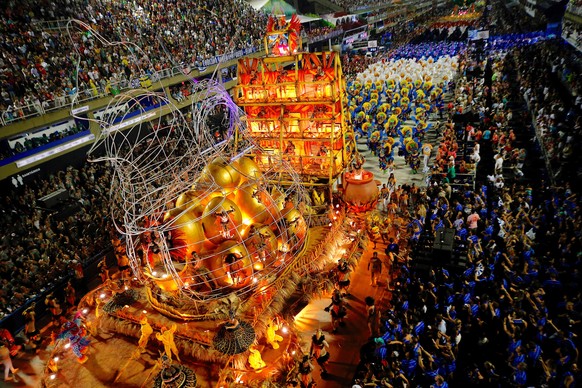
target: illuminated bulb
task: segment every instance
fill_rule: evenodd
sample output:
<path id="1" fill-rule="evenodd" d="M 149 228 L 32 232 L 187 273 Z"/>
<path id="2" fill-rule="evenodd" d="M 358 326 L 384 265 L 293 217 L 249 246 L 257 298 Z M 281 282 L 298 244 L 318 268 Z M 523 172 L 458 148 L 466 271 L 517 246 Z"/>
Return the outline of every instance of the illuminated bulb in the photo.
<path id="1" fill-rule="evenodd" d="M 52 374 L 50 377 L 51 381 L 52 380 L 56 379 L 56 374 Z"/>
<path id="2" fill-rule="evenodd" d="M 129 305 L 124 305 L 123 308 L 129 308 Z"/>
<path id="3" fill-rule="evenodd" d="M 332 225 L 331 221 L 328 225 L 330 228 Z"/>
<path id="4" fill-rule="evenodd" d="M 136 281 L 138 280 L 137 277 L 134 277 L 133 280 Z"/>
<path id="5" fill-rule="evenodd" d="M 70 343 L 66 343 L 68 344 L 65 344 L 64 348 L 66 349 L 70 348 L 71 344 L 70 346 Z"/>
<path id="6" fill-rule="evenodd" d="M 339 208 L 339 204 L 336 204 L 336 208 Z"/>
<path id="7" fill-rule="evenodd" d="M 335 216 L 334 215 L 333 220 L 337 220 L 337 217 Z"/>
<path id="8" fill-rule="evenodd" d="M 282 330 L 283 333 L 287 333 L 288 331 L 288 329 L 285 325 L 282 329 Z"/>
<path id="9" fill-rule="evenodd" d="M 149 313 L 146 311 L 148 310 L 146 310 L 141 311 L 145 314 Z"/>
<path id="10" fill-rule="evenodd" d="M 358 228 L 357 233 L 360 233 L 361 231 L 361 229 L 359 229 Z"/>
<path id="11" fill-rule="evenodd" d="M 152 274 L 154 277 L 157 277 L 158 274 L 157 271 L 153 271 Z"/>
<path id="12" fill-rule="evenodd" d="M 292 352 L 292 355 L 295 355 L 296 353 L 296 352 L 294 349 Z"/>
<path id="13" fill-rule="evenodd" d="M 128 286 L 125 286 L 124 289 L 127 290 L 128 290 Z"/>
<path id="14" fill-rule="evenodd" d="M 339 210 L 338 211 L 337 209 L 336 214 L 339 214 Z"/>
<path id="15" fill-rule="evenodd" d="M 86 308 L 82 310 L 83 315 L 84 314 L 87 314 L 88 313 L 88 309 Z"/>
<path id="16" fill-rule="evenodd" d="M 105 293 L 101 293 L 100 296 L 101 299 L 103 299 L 107 296 L 106 295 Z"/>
<path id="17" fill-rule="evenodd" d="M 59 361 L 59 357 L 57 356 L 58 357 L 54 357 L 53 360 L 55 363 Z"/>
<path id="18" fill-rule="evenodd" d="M 187 282 L 183 285 L 187 288 L 190 286 L 189 282 Z"/>
<path id="19" fill-rule="evenodd" d="M 258 281 L 258 279 L 254 277 L 253 278 L 253 283 L 257 283 Z"/>

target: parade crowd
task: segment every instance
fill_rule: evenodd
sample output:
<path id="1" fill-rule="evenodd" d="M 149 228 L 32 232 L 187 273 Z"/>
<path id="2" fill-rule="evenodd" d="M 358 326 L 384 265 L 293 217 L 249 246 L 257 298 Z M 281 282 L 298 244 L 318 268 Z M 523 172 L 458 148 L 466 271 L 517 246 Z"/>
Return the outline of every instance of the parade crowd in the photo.
<path id="1" fill-rule="evenodd" d="M 500 39 L 488 56 L 477 59 L 476 52 L 470 50 L 460 61 L 459 78 L 455 79 L 447 112 L 449 118 L 438 131 L 441 139 L 432 163 L 428 187 L 414 194 L 390 181 L 383 189 L 388 200 L 378 208 L 388 214 L 394 212 L 409 219 L 406 232 L 394 243 L 410 252 L 396 256 L 389 242 L 385 254 L 374 254 L 368 266 L 374 284 L 374 263 L 379 260 L 393 268 L 385 282 L 393 293 L 389 307 L 378 312 L 373 300 L 367 301 L 370 338 L 361 350 L 362 368 L 355 379 L 355 387 L 449 387 L 485 386 L 490 387 L 571 387 L 582 380 L 578 364 L 581 326 L 580 260 L 582 256 L 581 217 L 574 174 L 567 176 L 530 168 L 543 153 L 549 155 L 551 164 L 575 172 L 579 157 L 568 148 L 579 145 L 580 107 L 576 97 L 556 90 L 551 75 L 562 74 L 569 53 L 560 41 L 536 41 L 532 36 L 516 35 L 511 39 Z M 431 244 L 445 229 L 454 230 L 454 246 L 465 253 L 464 267 L 447 266 L 435 256 L 429 269 L 417 266 L 415 253 L 425 240 Z M 468 169 L 477 169 L 481 178 L 474 185 L 460 184 L 457 174 Z M 530 118 L 531 112 L 542 127 L 542 143 L 535 141 Z M 473 122 L 456 121 L 466 112 L 475 112 L 477 118 Z M 532 171 L 539 176 L 527 176 Z"/>
<path id="2" fill-rule="evenodd" d="M 109 169 L 104 166 L 90 164 L 79 169 L 69 168 L 45 179 L 35 181 L 3 196 L 0 211 L 4 229 L 0 249 L 0 317 L 7 315 L 22 306 L 32 298 L 43 293 L 70 274 L 94 255 L 105 249 L 110 241 L 110 231 L 107 195 L 111 179 Z M 68 190 L 71 202 L 79 205 L 79 211 L 70 216 L 59 218 L 52 212 L 42 208 L 37 199 L 59 189 Z"/>

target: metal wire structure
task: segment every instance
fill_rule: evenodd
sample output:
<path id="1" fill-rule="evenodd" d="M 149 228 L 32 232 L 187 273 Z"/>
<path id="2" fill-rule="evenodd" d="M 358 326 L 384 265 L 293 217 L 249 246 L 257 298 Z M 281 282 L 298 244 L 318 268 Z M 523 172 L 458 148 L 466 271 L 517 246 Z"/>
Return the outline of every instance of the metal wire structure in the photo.
<path id="1" fill-rule="evenodd" d="M 246 134 L 244 115 L 221 84 L 214 77 L 202 81 L 188 80 L 192 98 L 190 106 L 181 111 L 159 82 L 146 89 L 139 87 L 112 97 L 100 120 L 90 118 L 99 124 L 101 131 L 88 153 L 88 161 L 106 163 L 114 172 L 110 190 L 111 216 L 116 230 L 125 237 L 127 254 L 135 277 L 148 284 L 171 284 L 171 289 L 198 302 L 217 300 L 233 293 L 242 299 L 269 287 L 285 269 L 287 263 L 303 246 L 305 239 L 297 237 L 295 230 L 300 223 L 307 228 L 309 215 L 295 210 L 309 208 L 310 198 L 298 175 L 282 156 L 273 156 L 270 168 L 250 175 L 238 162 L 249 164 L 245 155 L 259 147 Z M 229 221 L 221 232 L 220 243 L 214 243 L 204 227 L 219 219 L 239 192 L 249 192 L 262 200 L 253 208 L 261 210 L 250 214 L 247 210 L 243 224 Z M 78 35 L 91 31 L 91 37 L 102 50 L 115 49 L 132 54 L 135 60 L 142 52 L 138 46 L 125 42 L 110 42 L 82 22 L 71 20 L 69 33 L 73 42 L 78 41 Z M 224 273 L 225 264 L 208 269 L 203 275 L 193 270 L 210 263 L 222 262 L 235 246 L 246 254 L 237 258 L 243 265 L 244 278 L 234 283 L 232 273 Z M 258 265 L 257 234 L 249 231 L 253 227 L 265 227 L 258 220 L 269 220 L 265 234 L 277 244 L 269 246 L 268 258 Z M 242 177 L 236 187 L 226 189 L 210 171 L 217 166 L 228 169 L 233 174 Z M 284 186 L 274 184 L 282 169 L 293 182 Z M 184 230 L 202 227 L 203 233 L 184 237 Z M 188 193 L 196 193 L 195 197 L 177 207 L 177 202 Z M 152 286 L 151 290 L 163 299 L 164 287 Z M 148 63 L 148 57 L 142 57 L 133 67 Z M 202 203 L 206 206 L 202 212 L 194 205 Z"/>

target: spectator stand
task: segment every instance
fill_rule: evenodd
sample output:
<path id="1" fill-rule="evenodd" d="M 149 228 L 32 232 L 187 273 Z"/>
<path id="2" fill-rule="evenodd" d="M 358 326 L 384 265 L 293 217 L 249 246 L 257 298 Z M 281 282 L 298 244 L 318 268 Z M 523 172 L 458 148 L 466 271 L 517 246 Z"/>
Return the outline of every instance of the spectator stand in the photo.
<path id="1" fill-rule="evenodd" d="M 0 125 L 7 125 L 13 121 L 41 115 L 69 104 L 74 94 L 82 102 L 90 101 L 102 95 L 108 95 L 132 86 L 136 77 L 139 81 L 145 74 L 133 74 L 132 61 L 139 62 L 144 58 L 135 58 L 132 52 L 125 52 L 118 47 L 103 47 L 95 42 L 94 35 L 83 33 L 73 35 L 75 47 L 82 55 L 81 76 L 87 76 L 78 86 L 69 85 L 76 65 L 69 56 L 61 55 L 72 51 L 68 34 L 63 33 L 70 25 L 71 16 L 87 21 L 98 33 L 113 41 L 119 40 L 136 42 L 143 45 L 145 53 L 152 62 L 152 67 L 144 69 L 151 82 L 182 73 L 183 68 L 197 68 L 199 64 L 211 61 L 218 63 L 217 57 L 232 55 L 234 60 L 241 50 L 247 53 L 256 51 L 260 44 L 265 15 L 256 12 L 244 1 L 217 1 L 210 12 L 200 4 L 187 8 L 169 1 L 153 4 L 141 0 L 130 3 L 117 4 L 112 8 L 100 3 L 85 8 L 81 2 L 52 2 L 49 6 L 38 9 L 35 3 L 24 0 L 16 10 L 2 10 L 2 27 L 5 32 L 2 49 L 5 60 L 0 66 L 0 80 L 3 90 L 0 105 Z M 177 25 L 164 27 L 164 34 L 158 33 L 157 28 L 167 25 L 166 14 L 179 12 L 183 17 L 175 20 Z M 237 33 L 234 28 L 242 19 L 250 22 L 242 24 L 247 28 Z M 231 35 L 231 40 L 215 40 L 215 36 Z M 54 22 L 44 22 L 58 15 L 62 18 Z M 157 6 L 163 7 L 167 12 L 159 13 Z M 177 69 L 172 59 L 180 64 Z M 177 42 L 175 36 L 181 37 Z"/>
<path id="2" fill-rule="evenodd" d="M 0 319 L 0 328 L 8 329 L 15 337 L 19 338 L 19 334 L 24 328 L 25 320 L 22 314 L 28 307 L 35 303 L 35 310 L 37 322 L 42 322 L 40 326 L 47 323 L 51 314 L 44 302 L 47 295 L 51 294 L 57 298 L 62 306 L 66 307 L 65 296 L 65 288 L 70 280 L 76 284 L 77 291 L 81 291 L 83 287 L 87 290 L 98 285 L 101 280 L 99 276 L 100 272 L 98 265 L 105 256 L 108 267 L 113 267 L 117 264 L 112 246 L 94 255 L 83 263 L 83 269 L 84 277 L 75 281 L 75 277 L 73 273 L 68 273 L 54 280 L 52 284 L 42 288 L 38 294 L 33 294 L 26 302 L 15 310 L 6 315 L 2 314 L 3 315 Z"/>

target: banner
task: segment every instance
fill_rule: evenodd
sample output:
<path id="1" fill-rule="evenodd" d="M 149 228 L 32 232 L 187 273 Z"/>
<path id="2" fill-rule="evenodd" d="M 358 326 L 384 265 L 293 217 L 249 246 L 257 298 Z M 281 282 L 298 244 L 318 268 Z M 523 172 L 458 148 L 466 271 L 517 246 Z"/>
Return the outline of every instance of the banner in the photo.
<path id="1" fill-rule="evenodd" d="M 250 47 L 225 54 L 211 58 L 203 60 L 202 62 L 202 66 L 198 66 L 199 69 L 218 64 L 218 63 L 233 60 L 257 52 L 257 49 L 254 47 Z"/>

